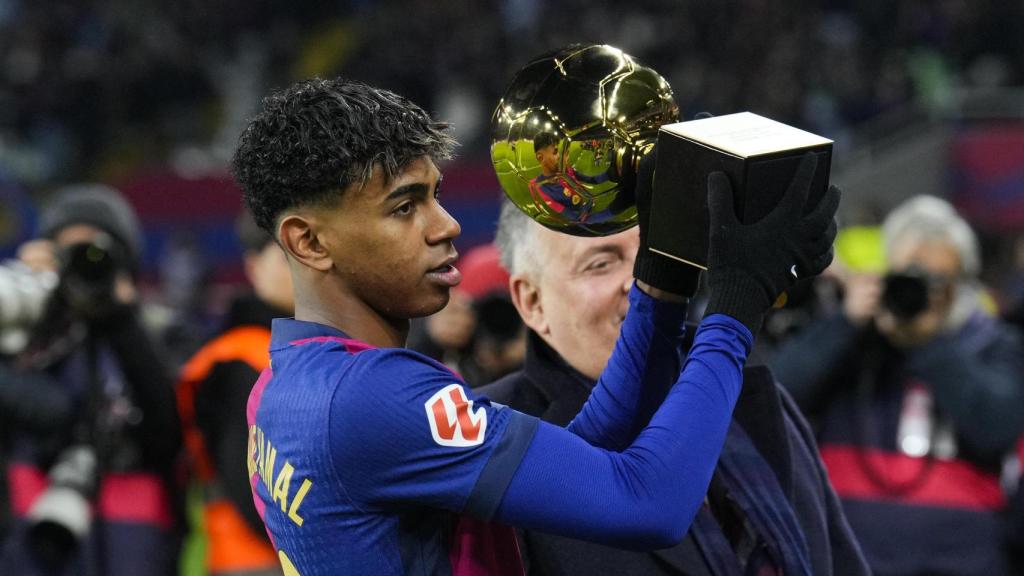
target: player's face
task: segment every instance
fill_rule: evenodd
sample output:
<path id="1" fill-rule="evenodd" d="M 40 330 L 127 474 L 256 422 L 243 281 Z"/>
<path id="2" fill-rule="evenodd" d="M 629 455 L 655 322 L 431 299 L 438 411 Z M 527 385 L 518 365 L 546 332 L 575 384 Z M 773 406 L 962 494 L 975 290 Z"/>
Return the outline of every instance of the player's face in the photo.
<path id="1" fill-rule="evenodd" d="M 565 235 L 543 228 L 536 231 L 542 235 L 544 270 L 539 279 L 540 301 L 546 333 L 541 335 L 569 364 L 587 376 L 596 379 L 609 359 L 628 308 L 628 292 L 633 282 L 633 263 L 639 244 L 639 234 L 636 228 L 612 236 L 588 238 Z"/>
<path id="2" fill-rule="evenodd" d="M 461 281 L 461 274 L 452 264 L 458 256 L 452 242 L 461 232 L 460 226 L 438 202 L 441 174 L 429 157 L 420 157 L 411 163 L 388 183 L 377 168 L 367 184 L 361 188 L 356 185 L 347 190 L 339 203 L 338 209 L 331 212 L 325 236 L 335 270 L 348 290 L 386 319 L 405 319 L 428 315 L 440 310 L 448 301 L 450 289 Z"/>
<path id="3" fill-rule="evenodd" d="M 544 174 L 552 174 L 556 172 L 558 167 L 558 161 L 557 146 L 553 144 L 536 151 L 536 155 Z"/>

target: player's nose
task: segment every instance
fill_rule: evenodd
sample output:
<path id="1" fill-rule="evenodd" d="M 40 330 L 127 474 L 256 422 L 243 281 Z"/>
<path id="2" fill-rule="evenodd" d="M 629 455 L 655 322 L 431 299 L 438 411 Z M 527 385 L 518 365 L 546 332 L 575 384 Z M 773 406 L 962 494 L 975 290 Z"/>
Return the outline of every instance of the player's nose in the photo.
<path id="1" fill-rule="evenodd" d="M 432 215 L 427 237 L 428 243 L 433 244 L 444 242 L 450 242 L 461 234 L 461 227 L 457 220 L 439 204 L 435 204 L 435 209 Z"/>

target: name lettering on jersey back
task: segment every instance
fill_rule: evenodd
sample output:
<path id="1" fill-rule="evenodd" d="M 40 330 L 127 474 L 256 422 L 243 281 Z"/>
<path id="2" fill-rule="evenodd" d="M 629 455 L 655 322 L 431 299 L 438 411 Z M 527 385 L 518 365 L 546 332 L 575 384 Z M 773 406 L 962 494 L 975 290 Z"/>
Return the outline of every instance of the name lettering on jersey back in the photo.
<path id="1" fill-rule="evenodd" d="M 271 499 L 271 503 L 278 505 L 280 509 L 292 522 L 301 527 L 304 521 L 300 513 L 300 508 L 304 499 L 313 486 L 313 482 L 307 478 L 301 478 L 296 475 L 294 466 L 284 457 L 279 464 L 277 458 L 277 450 L 259 427 L 251 424 L 249 431 L 247 458 L 249 478 L 256 476 L 265 487 Z"/>
<path id="2" fill-rule="evenodd" d="M 449 447 L 469 447 L 481 444 L 484 440 L 487 423 L 487 411 L 482 407 L 474 410 L 472 400 L 468 400 L 462 385 L 452 383 L 440 390 L 426 401 L 425 408 L 433 439 L 439 445 Z"/>

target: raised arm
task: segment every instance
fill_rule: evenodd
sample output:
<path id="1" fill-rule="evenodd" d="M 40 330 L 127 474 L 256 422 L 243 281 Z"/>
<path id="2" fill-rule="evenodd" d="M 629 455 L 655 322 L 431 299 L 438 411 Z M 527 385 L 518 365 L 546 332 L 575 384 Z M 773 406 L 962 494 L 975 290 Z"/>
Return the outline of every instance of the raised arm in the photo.
<path id="1" fill-rule="evenodd" d="M 736 221 L 728 182 L 711 180 L 711 301 L 680 377 L 647 425 L 621 453 L 591 444 L 581 435 L 472 397 L 444 367 L 399 351 L 369 353 L 345 380 L 351 388 L 339 392 L 333 405 L 331 443 L 345 496 L 362 509 L 391 510 L 396 506 L 417 505 L 447 509 L 528 528 L 623 546 L 658 549 L 680 540 L 704 496 L 722 446 L 741 383 L 741 371 L 762 315 L 778 294 L 794 281 L 789 269 L 795 265 L 800 273 L 816 274 L 830 262 L 838 191 L 830 191 L 820 205 L 803 216 L 807 187 L 815 166 L 812 157 L 802 164 L 792 187 L 775 211 L 760 222 L 745 226 Z M 627 397 L 638 382 L 617 380 L 604 377 L 580 416 L 597 436 L 614 427 L 620 415 L 614 398 Z M 636 302 L 637 330 L 651 336 L 657 321 L 641 321 L 647 304 Z M 628 337 L 620 343 L 624 355 L 645 356 Z"/>
<path id="2" fill-rule="evenodd" d="M 753 338 L 748 329 L 730 317 L 716 314 L 706 318 L 699 328 L 681 376 L 651 420 L 630 446 L 620 453 L 593 446 L 566 430 L 541 422 L 493 518 L 507 524 L 625 547 L 654 549 L 672 545 L 682 539 L 705 494 L 729 425 L 731 412 L 741 387 L 741 370 Z"/>
<path id="3" fill-rule="evenodd" d="M 653 298 L 634 285 L 629 295 L 630 308 L 620 330 L 620 335 L 610 359 L 585 407 L 567 428 L 595 446 L 617 451 L 623 450 L 633 442 L 640 430 L 644 428 L 679 376 L 682 363 L 681 345 L 687 308 L 684 303 L 666 302 Z"/>
<path id="4" fill-rule="evenodd" d="M 637 204 L 641 238 L 633 274 L 644 291 L 657 297 L 644 296 L 635 286 L 630 296 L 631 307 L 610 361 L 585 406 L 568 428 L 593 445 L 620 451 L 630 444 L 648 420 L 678 377 L 682 326 L 686 315 L 685 300 L 695 292 L 700 270 L 647 249 L 647 235 L 656 151 L 645 158 L 638 173 Z M 709 241 L 709 283 L 711 291 L 708 313 L 720 312 L 738 319 L 754 334 L 760 329 L 761 317 L 775 298 L 797 279 L 792 270 L 805 276 L 816 275 L 830 263 L 836 228 L 833 216 L 839 201 L 839 189 L 832 188 L 810 214 L 804 214 L 817 159 L 809 153 L 803 160 L 780 205 L 761 221 L 744 227 L 735 217 L 731 186 L 724 174 L 713 174 L 709 179 L 710 236 Z"/>
<path id="5" fill-rule="evenodd" d="M 498 520 L 525 527 L 625 546 L 666 546 L 682 538 L 705 494 L 720 451 L 740 388 L 742 367 L 764 313 L 798 275 L 816 275 L 831 262 L 839 191 L 832 187 L 818 205 L 804 215 L 816 158 L 806 155 L 779 206 L 759 222 L 745 226 L 736 219 L 730 181 L 721 173 L 709 177 L 710 238 L 709 261 L 710 302 L 681 376 L 647 426 L 624 452 L 614 453 L 590 446 L 585 450 L 547 426 L 540 425 L 535 438 L 511 482 L 497 514 Z M 636 380 L 603 378 L 573 426 L 590 437 L 610 428 L 618 403 L 603 400 L 627 393 Z M 542 510 L 526 501 L 543 491 L 548 509 Z M 619 345 L 630 350 L 628 338 Z"/>

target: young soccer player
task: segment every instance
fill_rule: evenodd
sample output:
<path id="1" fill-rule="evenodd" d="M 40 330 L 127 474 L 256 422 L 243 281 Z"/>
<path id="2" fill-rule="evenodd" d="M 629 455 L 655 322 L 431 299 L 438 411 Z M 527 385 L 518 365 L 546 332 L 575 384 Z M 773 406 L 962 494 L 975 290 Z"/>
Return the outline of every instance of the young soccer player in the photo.
<path id="1" fill-rule="evenodd" d="M 256 503 L 287 574 L 522 574 L 511 525 L 628 547 L 658 549 L 680 541 L 705 495 L 740 387 L 741 369 L 764 311 L 793 280 L 790 269 L 814 275 L 830 262 L 837 191 L 803 216 L 815 159 L 806 157 L 781 204 L 767 218 L 746 227 L 735 220 L 728 180 L 721 174 L 711 176 L 710 303 L 682 372 L 674 352 L 697 275 L 646 250 L 649 198 L 638 197 L 642 237 L 630 301 L 617 346 L 588 403 L 568 428 L 560 428 L 474 396 L 457 376 L 435 361 L 403 348 L 410 318 L 435 312 L 446 304 L 450 289 L 460 281 L 453 242 L 461 229 L 439 202 L 441 175 L 435 162 L 449 156 L 454 141 L 422 109 L 393 93 L 346 80 L 308 80 L 270 97 L 242 136 L 233 167 L 257 222 L 276 236 L 288 255 L 295 288 L 295 318 L 273 322 L 270 368 L 261 375 L 250 396 L 248 465 Z M 674 387 L 659 386 L 667 374 Z"/>

